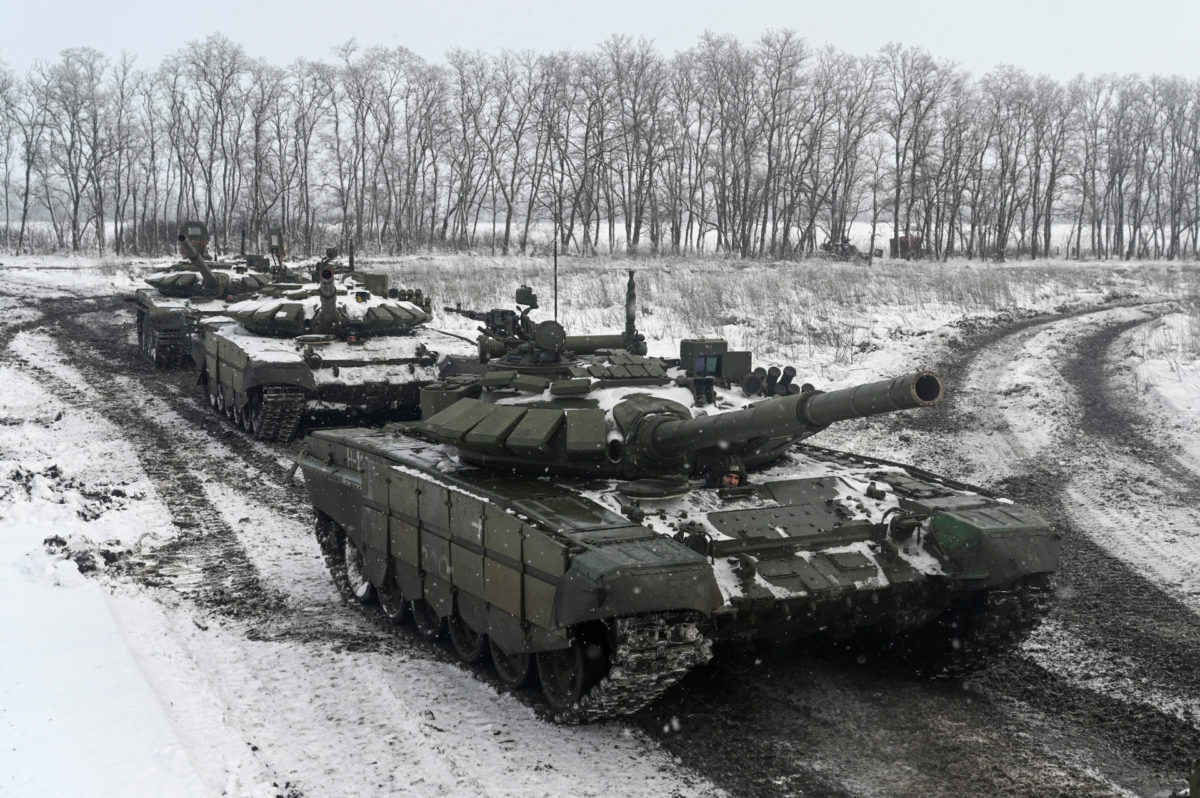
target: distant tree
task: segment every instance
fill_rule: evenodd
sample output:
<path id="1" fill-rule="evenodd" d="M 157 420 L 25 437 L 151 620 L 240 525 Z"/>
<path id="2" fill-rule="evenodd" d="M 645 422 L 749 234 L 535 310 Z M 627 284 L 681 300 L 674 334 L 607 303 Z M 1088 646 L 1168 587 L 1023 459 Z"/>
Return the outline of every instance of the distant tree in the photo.
<path id="1" fill-rule="evenodd" d="M 922 173 L 929 155 L 936 112 L 946 90 L 953 85 L 951 70 L 948 65 L 940 64 L 925 50 L 918 48 L 906 48 L 896 43 L 890 43 L 883 48 L 880 55 L 884 96 L 883 115 L 884 125 L 893 141 L 893 192 L 892 215 L 895 236 L 911 235 L 914 204 L 918 201 L 919 189 L 916 178 Z"/>
<path id="2" fill-rule="evenodd" d="M 11 236 L 12 182 L 13 154 L 17 147 L 18 135 L 15 116 L 18 99 L 18 89 L 17 78 L 1 60 L 0 63 L 0 165 L 3 169 L 4 217 L 4 248 L 9 249 L 12 244 Z"/>

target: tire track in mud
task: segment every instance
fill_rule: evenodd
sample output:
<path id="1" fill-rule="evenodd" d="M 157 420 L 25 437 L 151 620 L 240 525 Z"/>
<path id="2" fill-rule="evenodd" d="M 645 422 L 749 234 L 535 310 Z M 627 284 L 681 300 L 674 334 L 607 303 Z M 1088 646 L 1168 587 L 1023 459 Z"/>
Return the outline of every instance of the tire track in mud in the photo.
<path id="1" fill-rule="evenodd" d="M 1005 655 L 978 675 L 962 683 L 932 684 L 908 676 L 885 663 L 844 661 L 797 646 L 744 652 L 724 652 L 636 719 L 643 729 L 684 762 L 737 795 L 914 795 L 1098 796 L 1123 794 L 1164 795 L 1181 786 L 1192 756 L 1200 750 L 1197 726 L 1154 707 L 1096 692 L 1049 671 L 1019 653 Z M 1108 554 L 1075 525 L 1060 500 L 1070 474 L 1055 463 L 1040 463 L 1032 474 L 1006 478 L 997 488 L 1015 499 L 1037 506 L 1068 539 L 1062 570 L 1069 587 L 1051 615 L 1084 639 L 1084 644 L 1137 662 L 1158 680 L 1200 695 L 1200 639 L 1193 614 L 1127 565 Z M 873 434 L 892 439 L 916 427 L 927 441 L 916 461 L 935 471 L 971 480 L 971 458 L 953 443 L 996 410 L 953 391 L 941 411 L 902 418 L 885 416 Z M 939 370 L 949 385 L 959 385 L 985 354 L 1055 322 L 1096 312 L 1087 308 L 1048 316 L 1009 316 L 998 326 L 972 329 Z M 1072 383 L 1104 386 L 1097 374 L 1085 371 Z M 1119 333 L 1083 344 L 1080 350 L 1092 353 Z M 1099 369 L 1102 358 L 1091 356 L 1084 367 Z"/>
<path id="2" fill-rule="evenodd" d="M 862 667 L 792 646 L 726 653 L 632 720 L 684 763 L 737 795 L 925 796 L 969 794 L 1094 796 L 1115 794 L 1114 782 L 1145 795 L 1177 787 L 1180 761 L 1195 738 L 1195 728 L 1147 707 L 1126 704 L 1069 683 L 1019 656 L 1008 656 L 969 684 L 928 684 L 870 663 Z M 396 638 L 381 618 L 369 613 L 367 626 L 352 611 L 305 613 L 264 582 L 236 534 L 205 495 L 193 452 L 188 452 L 141 407 L 123 407 L 126 397 L 109 384 L 114 373 L 129 374 L 193 426 L 216 436 L 243 461 L 271 476 L 263 500 L 280 510 L 302 494 L 282 481 L 282 469 L 267 449 L 240 436 L 188 394 L 179 374 L 153 372 L 126 342 L 125 332 L 107 336 L 81 318 L 123 307 L 120 299 L 99 301 L 52 300 L 42 304 L 47 317 L 27 325 L 62 337 L 64 357 L 98 387 L 101 403 L 44 370 L 55 391 L 75 406 L 93 408 L 126 434 L 160 495 L 183 528 L 170 560 L 199 584 L 168 584 L 160 567 L 159 585 L 239 622 L 251 639 L 315 642 L 353 650 L 420 650 L 432 658 L 451 660 L 444 650 L 408 634 Z M 1069 534 L 1071 554 L 1062 571 L 1072 576 L 1070 595 L 1053 614 L 1094 645 L 1121 653 L 1150 640 L 1146 618 L 1162 633 L 1152 646 L 1162 652 L 1172 636 L 1188 629 L 1156 588 L 1072 528 L 1057 497 L 1065 479 L 1058 468 L 1048 468 L 1033 476 L 1006 480 L 1003 490 L 1040 508 Z M 1067 317 L 1025 319 L 972 336 L 943 374 L 965 373 L 982 350 L 1025 330 Z M 947 441 L 972 420 L 970 408 L 920 418 L 916 425 Z M 1193 684 L 1175 668 L 1194 668 L 1195 636 L 1177 661 L 1165 655 L 1147 664 L 1157 674 L 1173 682 Z M 223 483 L 236 485 L 245 473 L 219 459 L 201 455 L 202 465 Z M 1112 592 L 1131 600 L 1116 630 L 1106 629 Z M 926 460 L 934 470 L 956 474 L 954 456 L 943 449 Z M 1089 773 L 1099 757 L 1108 779 Z M 134 576 L 153 584 L 153 571 Z M 1117 638 L 1136 633 L 1127 647 Z M 1092 585 L 1093 572 L 1106 573 Z"/>
<path id="3" fill-rule="evenodd" d="M 57 300 L 53 317 L 60 337 L 73 344 L 82 343 L 93 351 L 77 354 L 90 356 L 86 362 L 101 373 L 135 375 L 142 386 L 150 391 L 146 396 L 157 398 L 197 429 L 180 432 L 197 432 L 205 439 L 215 439 L 260 473 L 281 476 L 262 485 L 271 492 L 266 498 L 277 510 L 295 510 L 298 505 L 307 513 L 307 500 L 302 489 L 282 479 L 283 469 L 274 456 L 279 453 L 242 435 L 222 416 L 218 416 L 200 397 L 193 369 L 155 370 L 125 338 L 133 323 L 118 315 L 128 304 L 123 298 L 112 298 L 93 308 L 70 302 L 65 307 Z M 233 468 L 224 460 L 209 458 L 205 466 L 216 470 L 216 475 L 235 484 L 245 479 L 244 473 Z"/>
<path id="4" fill-rule="evenodd" d="M 1065 537 L 1063 557 L 1057 580 L 1061 591 L 1049 618 L 1080 639 L 1085 647 L 1134 663 L 1133 680 L 1150 677 L 1179 689 L 1183 695 L 1200 695 L 1200 619 L 1175 597 L 1108 552 L 1087 533 L 1065 499 L 1073 468 L 1087 468 L 1103 459 L 1103 445 L 1138 453 L 1141 460 L 1159 469 L 1166 480 L 1185 485 L 1193 496 L 1200 485 L 1195 476 L 1178 467 L 1173 454 L 1157 447 L 1132 416 L 1121 410 L 1109 391 L 1105 365 L 1109 348 L 1128 329 L 1148 321 L 1144 319 L 1114 321 L 1083 337 L 1058 358 L 1058 369 L 1086 409 L 1066 433 L 1071 448 L 1054 454 L 1059 462 L 1034 462 L 1035 471 L 1001 479 L 993 487 L 1013 499 L 1037 507 Z M 1127 753 L 1148 772 L 1138 780 L 1105 767 L 1109 776 L 1144 795 L 1175 788 L 1200 749 L 1199 719 L 1182 720 L 1151 706 L 1103 695 L 1053 674 L 1025 657 L 1007 657 L 972 681 L 972 686 L 998 700 L 1013 699 L 1037 711 L 1067 739 L 1091 736 Z M 949 375 L 963 376 L 993 349 L 1010 346 L 1041 329 L 1090 313 L 1073 313 L 1022 322 L 967 339 L 960 351 L 966 356 L 942 368 Z M 951 395 L 944 412 L 915 420 L 913 425 L 936 435 L 951 435 L 976 423 L 985 412 Z M 927 451 L 937 470 L 946 471 L 944 451 Z M 1080 450 L 1094 450 L 1100 441 L 1101 450 L 1083 458 Z"/>
<path id="5" fill-rule="evenodd" d="M 123 297 L 43 300 L 45 316 L 31 327 L 43 326 L 68 346 L 61 347 L 68 362 L 98 386 L 107 386 L 118 375 L 129 377 L 148 392 L 146 400 L 109 420 L 128 434 L 154 425 L 158 429 L 140 445 L 133 442 L 139 457 L 154 460 L 164 448 L 176 453 L 172 463 L 156 471 L 155 490 L 162 496 L 184 494 L 180 501 L 194 501 L 191 492 L 174 477 L 181 464 L 202 462 L 202 471 L 230 492 L 311 526 L 313 516 L 305 489 L 289 479 L 288 470 L 275 458 L 298 448 L 299 444 L 263 444 L 247 437 L 200 400 L 192 369 L 155 370 L 126 339 L 133 320 L 123 316 L 129 304 Z M 378 606 L 348 607 L 336 597 L 318 607 L 298 606 L 286 596 L 286 586 L 272 588 L 259 573 L 239 601 L 222 613 L 241 622 L 247 639 L 266 642 L 290 641 L 328 645 L 337 650 L 414 654 L 450 664 L 458 662 L 445 646 L 403 629 L 388 621 Z M 166 552 L 176 563 L 197 555 L 204 562 L 220 563 L 221 558 L 206 552 L 208 538 L 185 518 L 182 526 L 191 532 L 152 552 L 153 557 Z M 225 529 L 220 532 L 230 555 L 241 569 L 255 569 L 248 552 L 218 510 L 205 503 Z M 233 460 L 198 453 L 179 437 L 187 433 L 204 441 L 215 440 L 234 455 Z M 160 428 L 147 406 L 159 401 L 187 423 L 187 428 Z M 158 571 L 150 570 L 128 575 L 151 588 L 168 588 Z M 247 491 L 244 464 L 266 477 Z M 498 684 L 487 668 L 464 668 Z M 192 575 L 189 581 L 204 585 L 204 579 Z M 129 397 L 110 389 L 121 401 Z"/>
<path id="6" fill-rule="evenodd" d="M 142 581 L 156 587 L 167 586 L 202 607 L 232 618 L 245 617 L 256 603 L 268 607 L 278 606 L 280 599 L 267 592 L 243 549 L 237 543 L 232 529 L 205 495 L 204 486 L 192 471 L 185 458 L 151 420 L 142 415 L 88 360 L 80 358 L 77 352 L 64 352 L 67 361 L 86 377 L 94 396 L 40 365 L 25 360 L 21 368 L 38 376 L 44 386 L 71 407 L 93 411 L 119 430 L 131 445 L 140 464 L 172 518 L 179 535 L 149 553 L 139 575 L 136 566 L 130 570 Z"/>
<path id="7" fill-rule="evenodd" d="M 37 374 L 49 390 L 73 407 L 91 409 L 123 433 L 173 520 L 179 535 L 121 566 L 125 577 L 152 588 L 166 590 L 204 611 L 238 623 L 252 640 L 317 642 L 352 650 L 391 650 L 397 639 L 377 618 L 364 625 L 352 612 L 314 612 L 291 601 L 283 589 L 266 581 L 235 531 L 204 491 L 209 477 L 234 493 L 244 493 L 245 473 L 237 463 L 246 463 L 275 479 L 265 480 L 266 494 L 256 485 L 252 497 L 292 516 L 307 516 L 308 508 L 301 489 L 285 483 L 285 471 L 274 458 L 193 401 L 179 401 L 185 394 L 179 372 L 155 372 L 126 342 L 127 323 L 119 317 L 126 304 L 122 298 L 75 300 L 59 298 L 42 302 L 43 318 L 23 329 L 39 329 L 58 340 L 64 361 L 87 379 L 88 393 L 43 366 L 21 360 L 20 368 Z M 125 374 L 209 435 L 219 429 L 228 433 L 226 443 L 237 457 L 234 463 L 198 451 L 177 440 L 181 430 L 162 425 L 144 401 L 133 401 L 114 376 Z M 99 331 L 85 322 L 98 314 L 109 314 Z"/>

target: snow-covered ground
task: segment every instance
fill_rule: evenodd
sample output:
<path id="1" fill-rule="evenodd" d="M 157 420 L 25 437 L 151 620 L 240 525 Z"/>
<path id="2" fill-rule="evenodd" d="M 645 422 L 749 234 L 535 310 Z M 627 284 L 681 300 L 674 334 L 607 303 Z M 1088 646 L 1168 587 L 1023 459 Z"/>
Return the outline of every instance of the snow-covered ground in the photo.
<path id="1" fill-rule="evenodd" d="M 286 630 L 265 634 L 237 618 L 222 617 L 105 573 L 103 558 L 135 563 L 181 535 L 162 481 L 134 435 L 104 412 L 103 396 L 138 395 L 138 375 L 125 375 L 100 392 L 40 326 L 33 300 L 131 294 L 146 266 L 82 259 L 5 259 L 0 297 L 0 661 L 0 794 L 25 796 L 90 795 L 712 795 L 722 790 L 680 765 L 653 740 L 618 723 L 556 728 L 476 674 L 409 646 L 396 645 L 340 605 L 303 519 L 286 511 L 286 496 L 272 501 L 227 442 L 196 429 L 159 395 L 136 400 L 146 426 L 177 431 L 187 473 L 238 539 L 257 575 L 272 588 L 294 627 L 320 618 L 370 645 L 306 645 Z M 1200 361 L 1193 284 L 1161 270 L 1056 264 L 1041 273 L 1026 266 L 930 265 L 930 273 L 900 285 L 887 285 L 899 272 L 856 272 L 841 264 L 818 265 L 822 274 L 766 265 L 638 261 L 570 262 L 559 299 L 568 331 L 621 329 L 626 266 L 639 270 L 640 325 L 654 354 L 671 355 L 682 338 L 725 335 L 736 345 L 756 349 L 756 362 L 803 366 L 799 377 L 829 389 L 926 367 L 953 351 L 968 329 L 1135 294 L 1143 304 L 1063 323 L 1069 330 L 1034 329 L 949 389 L 977 393 L 1005 419 L 1002 442 L 980 428 L 952 442 L 976 468 L 975 481 L 1002 478 L 1018 464 L 1053 460 L 1071 416 L 1058 347 L 1116 318 L 1132 323 L 1115 344 L 1110 373 L 1154 407 L 1145 417 L 1180 447 L 1181 463 L 1200 464 Z M 1148 520 L 1171 522 L 1170 535 L 1126 512 L 1084 474 L 1067 486 L 1067 495 L 1098 515 L 1092 533 L 1100 544 L 1200 613 L 1200 542 L 1189 523 L 1195 507 L 1152 511 Z M 482 308 L 511 307 L 511 285 L 547 277 L 544 261 L 450 258 L 443 262 L 400 261 L 386 266 L 405 283 L 427 288 L 438 305 L 464 299 Z M 1100 692 L 1119 695 L 1130 687 L 1108 683 L 1104 675 L 1121 666 L 1048 625 L 1030 644 L 1029 656 L 1061 670 L 1063 662 L 1099 663 L 1070 677 Z M 1144 679 L 1136 698 L 1181 718 L 1200 717 L 1200 702 L 1170 685 Z M 477 323 L 434 309 L 436 326 L 470 337 Z M 850 425 L 824 442 L 843 447 L 871 437 L 869 426 Z M 540 318 L 550 317 L 551 290 L 539 284 Z M 286 452 L 253 445 L 263 461 L 284 460 Z"/>

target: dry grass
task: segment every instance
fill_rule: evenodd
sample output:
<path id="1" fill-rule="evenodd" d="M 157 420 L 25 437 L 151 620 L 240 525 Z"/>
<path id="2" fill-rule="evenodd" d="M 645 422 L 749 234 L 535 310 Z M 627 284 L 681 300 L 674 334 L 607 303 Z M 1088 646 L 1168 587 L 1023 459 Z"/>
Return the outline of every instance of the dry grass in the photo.
<path id="1" fill-rule="evenodd" d="M 636 271 L 640 330 L 647 335 L 653 352 L 672 351 L 680 338 L 714 336 L 727 337 L 732 347 L 751 349 L 762 361 L 852 364 L 875 339 L 930 330 L 959 318 L 1018 308 L 1050 310 L 1065 304 L 1094 303 L 1109 297 L 1174 298 L 1189 309 L 1192 330 L 1183 345 L 1200 354 L 1200 269 L 1194 264 L 1038 262 L 1009 264 L 952 263 L 853 263 L 816 261 L 769 264 L 715 259 L 559 259 L 559 318 L 570 332 L 617 331 L 623 326 L 626 270 Z M 470 308 L 513 307 L 513 292 L 519 284 L 530 284 L 540 296 L 542 319 L 553 315 L 552 261 L 542 258 L 457 256 L 376 261 L 364 267 L 390 273 L 393 284 L 419 286 L 432 295 L 437 306 L 459 302 Z"/>

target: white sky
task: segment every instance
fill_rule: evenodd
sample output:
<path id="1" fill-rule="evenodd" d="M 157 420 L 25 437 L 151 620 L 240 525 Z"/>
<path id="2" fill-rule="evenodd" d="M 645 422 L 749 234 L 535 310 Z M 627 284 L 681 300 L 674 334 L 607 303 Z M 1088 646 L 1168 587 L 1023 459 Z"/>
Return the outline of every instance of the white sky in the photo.
<path id="1" fill-rule="evenodd" d="M 354 37 L 362 45 L 403 46 L 439 63 L 448 49 L 587 50 L 617 33 L 653 39 L 664 55 L 693 46 L 705 30 L 732 34 L 749 44 L 769 28 L 792 28 L 814 45 L 830 44 L 857 55 L 874 52 L 889 40 L 923 47 L 980 75 L 1001 62 L 1064 79 L 1080 72 L 1200 75 L 1196 40 L 1200 30 L 1200 0 L 908 0 L 791 0 L 610 0 L 601 3 L 582 0 L 428 0 L 207 0 L 197 3 L 167 3 L 144 0 L 0 0 L 0 60 L 23 75 L 36 60 L 55 60 L 63 48 L 88 45 L 115 59 L 123 50 L 138 56 L 139 66 L 153 67 L 181 44 L 219 31 L 254 55 L 283 66 L 301 56 L 332 62 L 332 47 Z"/>

